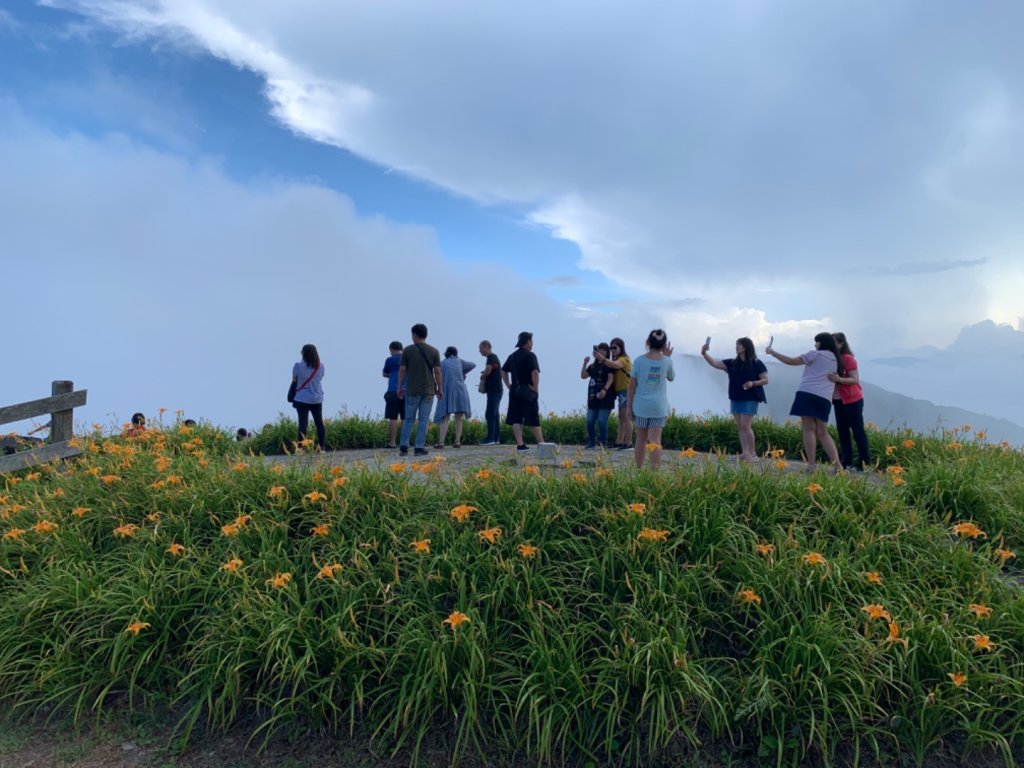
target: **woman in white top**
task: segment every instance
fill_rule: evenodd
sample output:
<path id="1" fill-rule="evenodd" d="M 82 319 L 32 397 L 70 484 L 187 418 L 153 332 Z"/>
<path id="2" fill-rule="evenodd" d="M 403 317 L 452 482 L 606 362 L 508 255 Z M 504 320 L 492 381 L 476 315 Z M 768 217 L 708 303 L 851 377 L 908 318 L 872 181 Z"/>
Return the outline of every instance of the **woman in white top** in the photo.
<path id="1" fill-rule="evenodd" d="M 801 365 L 805 367 L 789 414 L 801 418 L 805 459 L 809 468 L 815 468 L 817 445 L 819 441 L 833 466 L 841 466 L 835 444 L 827 430 L 835 383 L 829 379 L 829 374 L 836 374 L 839 369 L 838 353 L 835 341 L 830 333 L 819 333 L 814 338 L 814 349 L 796 357 L 790 357 L 776 352 L 769 346 L 765 352 L 786 364 L 796 366 Z"/>

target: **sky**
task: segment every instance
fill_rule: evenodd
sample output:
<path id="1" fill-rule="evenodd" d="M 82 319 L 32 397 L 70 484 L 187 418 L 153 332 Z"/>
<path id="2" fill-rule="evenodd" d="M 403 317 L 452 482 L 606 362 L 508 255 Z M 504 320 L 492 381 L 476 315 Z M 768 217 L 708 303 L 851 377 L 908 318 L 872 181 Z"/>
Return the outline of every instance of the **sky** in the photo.
<path id="1" fill-rule="evenodd" d="M 797 355 L 820 330 L 844 330 L 857 353 L 864 379 L 912 396 L 1024 421 L 1012 381 L 1024 371 L 1024 110 L 1024 6 L 1015 0 L 978 4 L 900 0 L 885 3 L 740 0 L 613 3 L 296 0 L 6 0 L 0 7 L 0 291 L 7 320 L 0 405 L 44 396 L 52 379 L 71 379 L 90 393 L 79 419 L 112 425 L 162 407 L 222 425 L 257 427 L 289 409 L 283 395 L 301 344 L 316 343 L 325 362 L 326 412 L 379 414 L 383 409 L 381 367 L 390 340 L 408 341 L 412 323 L 427 323 L 430 342 L 478 362 L 477 341 L 489 337 L 504 358 L 520 330 L 534 330 L 544 408 L 561 411 L 583 407 L 579 364 L 595 342 L 619 335 L 636 354 L 650 328 L 665 327 L 678 352 L 694 354 L 708 334 L 722 357 L 740 335 Z M 702 411 L 708 398 L 678 382 L 671 399 L 680 411 Z"/>

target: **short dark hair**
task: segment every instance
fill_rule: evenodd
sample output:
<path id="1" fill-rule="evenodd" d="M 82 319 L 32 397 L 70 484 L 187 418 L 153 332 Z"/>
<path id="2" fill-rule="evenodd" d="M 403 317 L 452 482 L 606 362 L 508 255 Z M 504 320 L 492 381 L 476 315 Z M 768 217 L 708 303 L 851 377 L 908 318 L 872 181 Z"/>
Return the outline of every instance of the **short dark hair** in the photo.
<path id="1" fill-rule="evenodd" d="M 413 325 L 411 329 L 411 334 L 416 337 L 426 339 L 428 335 L 428 330 L 426 325 L 422 323 L 418 323 Z"/>
<path id="2" fill-rule="evenodd" d="M 523 331 L 518 334 L 518 340 L 516 346 L 518 348 L 525 346 L 525 344 L 532 340 L 533 332 Z"/>
<path id="3" fill-rule="evenodd" d="M 482 340 L 479 344 L 479 346 L 484 346 L 491 350 L 492 347 L 492 343 L 488 340 Z"/>
<path id="4" fill-rule="evenodd" d="M 608 343 L 604 342 L 601 342 L 595 345 L 595 349 L 602 350 L 606 352 L 610 352 L 610 347 Z"/>
<path id="5" fill-rule="evenodd" d="M 197 426 L 197 423 L 195 419 L 194 419 L 188 418 L 190 419 L 185 419 L 183 423 L 185 425 L 183 426 L 193 427 Z"/>
<path id="6" fill-rule="evenodd" d="M 246 428 L 240 427 L 236 432 L 236 440 L 240 441 L 247 438 L 251 435 Z"/>
<path id="7" fill-rule="evenodd" d="M 400 351 L 404 349 L 403 345 L 400 341 L 394 340 L 389 345 L 389 351 Z"/>
<path id="8" fill-rule="evenodd" d="M 146 422 L 145 416 L 140 412 L 135 412 L 131 418 L 131 422 L 133 426 L 144 426 Z"/>
<path id="9" fill-rule="evenodd" d="M 647 338 L 646 343 L 649 348 L 653 350 L 659 350 L 663 349 L 667 341 L 667 336 L 664 330 L 660 329 L 653 329 Z"/>
<path id="10" fill-rule="evenodd" d="M 445 358 L 457 357 L 458 351 L 456 347 L 452 346 L 448 346 L 445 351 Z"/>
<path id="11" fill-rule="evenodd" d="M 304 363 L 311 368 L 317 368 L 320 364 L 320 360 L 317 349 L 314 344 L 305 344 L 301 350 L 301 355 Z"/>

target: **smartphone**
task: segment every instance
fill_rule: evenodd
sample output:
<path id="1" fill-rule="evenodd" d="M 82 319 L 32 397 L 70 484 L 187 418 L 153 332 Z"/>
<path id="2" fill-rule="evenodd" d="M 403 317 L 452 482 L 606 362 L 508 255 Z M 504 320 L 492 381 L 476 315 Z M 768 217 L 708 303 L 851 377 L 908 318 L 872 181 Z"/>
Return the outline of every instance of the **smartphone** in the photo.
<path id="1" fill-rule="evenodd" d="M 708 346 L 710 346 L 711 341 L 711 337 L 709 335 L 707 338 L 706 336 L 706 340 L 705 344 Z"/>
<path id="2" fill-rule="evenodd" d="M 770 339 L 768 346 L 768 348 L 773 348 L 774 336 L 771 336 Z"/>

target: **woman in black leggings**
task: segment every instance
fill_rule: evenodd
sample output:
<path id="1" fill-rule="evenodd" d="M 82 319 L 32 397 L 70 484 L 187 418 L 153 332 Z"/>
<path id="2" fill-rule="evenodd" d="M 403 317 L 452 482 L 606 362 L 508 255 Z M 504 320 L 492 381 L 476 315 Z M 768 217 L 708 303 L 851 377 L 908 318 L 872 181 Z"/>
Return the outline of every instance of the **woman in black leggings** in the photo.
<path id="1" fill-rule="evenodd" d="M 865 429 L 863 412 L 864 404 L 863 392 L 859 380 L 858 366 L 844 333 L 839 332 L 832 334 L 839 352 L 840 364 L 840 373 L 829 374 L 829 379 L 837 384 L 837 390 L 833 402 L 835 406 L 836 423 L 840 444 L 841 461 L 844 468 L 853 468 L 853 441 L 857 446 L 858 460 L 856 465 L 857 469 L 862 470 L 871 463 L 868 441 Z"/>
<path id="2" fill-rule="evenodd" d="M 305 344 L 301 351 L 302 360 L 293 365 L 292 380 L 297 387 L 293 404 L 298 413 L 298 436 L 300 442 L 305 440 L 309 416 L 312 414 L 317 433 L 317 444 L 320 450 L 325 450 L 325 429 L 322 414 L 323 397 L 322 382 L 324 374 L 324 367 L 320 360 L 316 347 L 312 344 Z"/>

